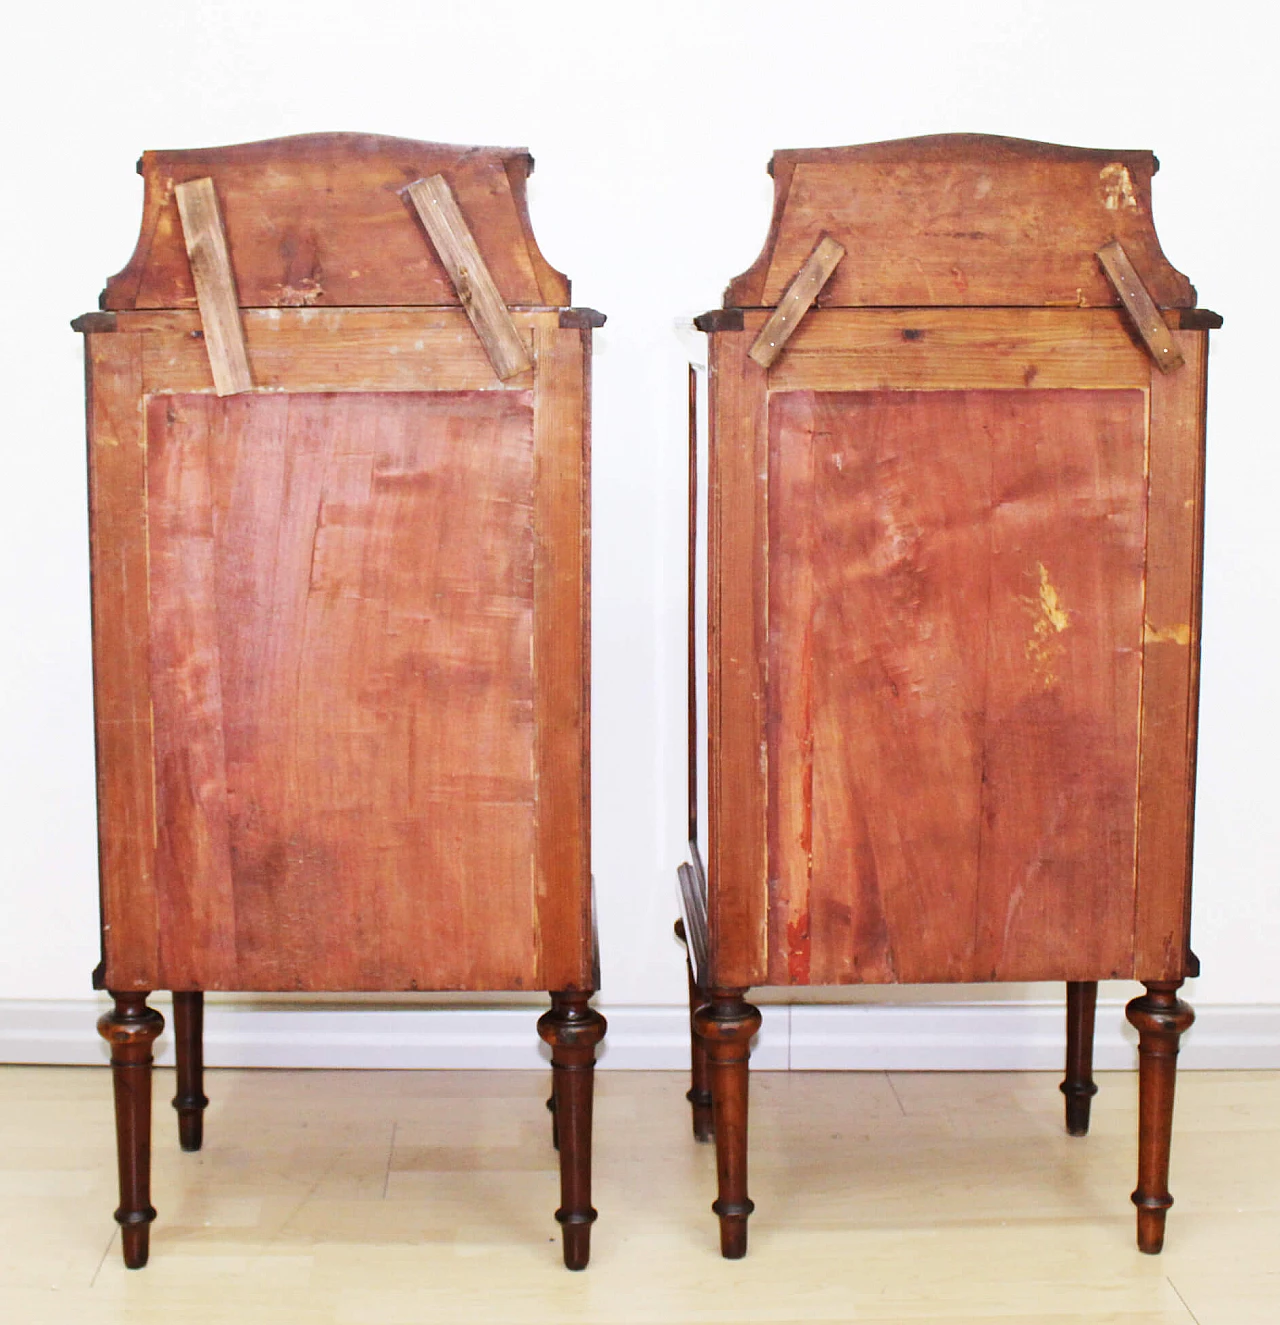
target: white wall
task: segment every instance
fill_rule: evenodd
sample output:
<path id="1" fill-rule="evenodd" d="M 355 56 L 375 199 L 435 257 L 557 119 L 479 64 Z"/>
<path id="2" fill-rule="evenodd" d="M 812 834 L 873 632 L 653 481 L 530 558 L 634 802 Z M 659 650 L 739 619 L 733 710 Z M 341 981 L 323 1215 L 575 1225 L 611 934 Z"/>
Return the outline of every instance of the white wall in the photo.
<path id="1" fill-rule="evenodd" d="M 324 129 L 361 130 L 456 142 L 529 145 L 537 159 L 530 202 L 542 250 L 573 278 L 575 299 L 610 314 L 597 339 L 595 414 L 595 852 L 607 1004 L 672 1004 L 683 998 L 683 971 L 669 936 L 683 832 L 684 363 L 703 351 L 688 319 L 719 302 L 724 283 L 752 262 L 768 226 L 771 186 L 764 167 L 774 147 L 841 144 L 944 131 L 984 131 L 1087 146 L 1155 148 L 1164 166 L 1155 183 L 1155 213 L 1166 252 L 1226 321 L 1212 352 L 1203 710 L 1194 943 L 1206 971 L 1191 996 L 1200 1004 L 1280 1004 L 1276 694 L 1279 441 L 1272 411 L 1275 186 L 1274 10 L 1225 4 L 1009 3 L 826 4 L 647 0 L 646 4 L 296 2 L 80 3 L 9 10 L 0 112 L 5 138 L 1 398 L 5 402 L 0 499 L 0 1000 L 89 998 L 88 975 L 97 958 L 95 862 L 80 341 L 67 327 L 133 250 L 142 194 L 132 166 L 141 149 L 216 144 Z"/>

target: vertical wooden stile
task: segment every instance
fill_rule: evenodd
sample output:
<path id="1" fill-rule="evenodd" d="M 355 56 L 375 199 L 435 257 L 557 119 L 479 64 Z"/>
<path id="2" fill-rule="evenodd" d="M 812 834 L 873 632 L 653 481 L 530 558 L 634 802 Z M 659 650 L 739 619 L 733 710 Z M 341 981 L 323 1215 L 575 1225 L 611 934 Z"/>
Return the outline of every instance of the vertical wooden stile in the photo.
<path id="1" fill-rule="evenodd" d="M 582 406 L 587 388 L 583 342 L 591 333 L 540 326 L 535 330 L 537 399 L 534 427 L 534 693 L 537 794 L 535 898 L 542 986 L 551 989 L 579 989 L 591 939 L 588 917 L 590 887 L 588 722 L 589 706 L 583 680 L 587 676 L 589 625 L 584 595 L 589 537 L 587 445 Z"/>
<path id="2" fill-rule="evenodd" d="M 1196 698 L 1201 583 L 1199 546 L 1203 519 L 1203 417 L 1207 332 L 1171 332 L 1187 365 L 1182 373 L 1152 375 L 1150 411 L 1150 463 L 1139 803 L 1135 975 L 1145 979 L 1180 979 L 1186 974 L 1194 778 Z"/>
<path id="3" fill-rule="evenodd" d="M 149 988 L 158 963 L 158 904 L 155 865 L 156 822 L 149 654 L 149 534 L 146 510 L 138 510 L 138 494 L 145 491 L 147 454 L 142 389 L 142 336 L 114 332 L 87 337 L 90 391 L 89 414 L 90 526 L 93 596 L 94 674 L 103 938 L 109 934 L 107 973 L 116 989 Z"/>
<path id="4" fill-rule="evenodd" d="M 711 739 L 709 853 L 709 922 L 712 935 L 735 935 L 731 951 L 720 952 L 712 941 L 709 984 L 747 987 L 765 978 L 767 941 L 767 856 L 766 841 L 767 753 L 765 744 L 768 473 L 765 370 L 748 357 L 749 331 L 716 334 L 711 345 L 711 466 L 709 484 L 709 558 L 711 657 L 709 712 Z"/>

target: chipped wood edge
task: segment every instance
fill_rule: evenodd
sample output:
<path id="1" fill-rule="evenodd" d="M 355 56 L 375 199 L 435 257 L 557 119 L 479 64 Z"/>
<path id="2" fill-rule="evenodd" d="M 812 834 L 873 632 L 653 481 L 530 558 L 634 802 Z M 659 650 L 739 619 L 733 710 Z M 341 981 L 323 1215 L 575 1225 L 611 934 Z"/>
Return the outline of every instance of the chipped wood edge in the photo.
<path id="1" fill-rule="evenodd" d="M 445 178 L 438 174 L 411 182 L 405 189 L 458 294 L 459 299 L 484 347 L 498 378 L 503 381 L 532 367 L 530 355 L 496 286 Z"/>
<path id="2" fill-rule="evenodd" d="M 845 254 L 845 248 L 829 236 L 824 234 L 802 266 L 762 328 L 748 353 L 750 358 L 765 370 L 771 366 Z"/>
<path id="3" fill-rule="evenodd" d="M 217 395 L 226 396 L 248 391 L 253 386 L 232 265 L 213 180 L 205 177 L 176 184 L 175 195 L 195 287 L 208 356 Z"/>
<path id="4" fill-rule="evenodd" d="M 1097 251 L 1098 259 L 1157 367 L 1164 372 L 1171 372 L 1183 366 L 1184 359 L 1158 308 L 1119 241 L 1113 241 Z"/>

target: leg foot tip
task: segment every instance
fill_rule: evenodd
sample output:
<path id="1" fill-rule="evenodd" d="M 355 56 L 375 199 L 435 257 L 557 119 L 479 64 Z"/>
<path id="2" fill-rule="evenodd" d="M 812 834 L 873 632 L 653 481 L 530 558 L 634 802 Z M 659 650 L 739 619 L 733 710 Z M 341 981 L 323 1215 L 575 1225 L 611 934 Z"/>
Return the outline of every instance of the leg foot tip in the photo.
<path id="1" fill-rule="evenodd" d="M 149 1257 L 149 1230 L 126 1230 L 122 1234 L 122 1248 L 123 1260 L 126 1268 L 133 1270 L 142 1269 L 147 1265 Z"/>
<path id="2" fill-rule="evenodd" d="M 566 1225 L 563 1231 L 563 1256 L 565 1267 L 572 1271 L 581 1271 L 587 1267 L 590 1257 L 590 1225 Z"/>
<path id="3" fill-rule="evenodd" d="M 731 1233 L 721 1230 L 721 1254 L 723 1259 L 737 1260 L 745 1257 L 747 1249 L 747 1241 L 745 1229 Z"/>
<path id="4" fill-rule="evenodd" d="M 724 1259 L 742 1259 L 747 1253 L 747 1217 L 743 1216 L 720 1216 L 720 1234 L 721 1254 Z"/>
<path id="5" fill-rule="evenodd" d="M 1156 1255 L 1162 1251 L 1165 1237 L 1167 1206 L 1162 1209 L 1139 1209 L 1137 1217 L 1137 1247 L 1143 1254 Z"/>

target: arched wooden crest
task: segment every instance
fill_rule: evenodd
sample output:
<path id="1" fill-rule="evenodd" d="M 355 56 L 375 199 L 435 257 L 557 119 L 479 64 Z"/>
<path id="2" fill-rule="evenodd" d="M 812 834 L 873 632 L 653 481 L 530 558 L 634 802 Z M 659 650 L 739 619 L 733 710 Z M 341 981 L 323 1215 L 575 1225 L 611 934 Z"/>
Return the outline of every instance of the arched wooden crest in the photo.
<path id="1" fill-rule="evenodd" d="M 1195 289 L 1163 256 L 1151 217 L 1151 181 L 1159 163 L 1150 151 L 1082 149 L 987 135 L 959 134 L 906 139 L 859 146 L 778 151 L 769 165 L 776 185 L 773 218 L 761 256 L 725 290 L 725 308 L 774 307 L 822 234 L 844 246 L 846 255 L 817 298 L 817 307 L 983 306 L 1114 307 L 1121 301 L 1094 256 L 1107 242 L 1120 241 L 1160 308 L 1189 308 L 1195 305 Z"/>
<path id="2" fill-rule="evenodd" d="M 504 301 L 514 307 L 564 307 L 570 303 L 570 282 L 543 259 L 532 233 L 526 202 L 526 182 L 534 161 L 524 148 L 466 147 L 355 133 L 331 133 L 299 136 L 217 148 L 145 152 L 137 165 L 145 185 L 143 217 L 137 248 L 126 267 L 108 281 L 99 303 L 103 310 L 195 308 L 196 298 L 174 192 L 176 184 L 211 177 L 220 203 L 242 308 L 458 305 L 458 293 L 438 257 L 422 239 L 421 228 L 402 190 L 418 179 L 443 174 L 456 197 Z"/>

